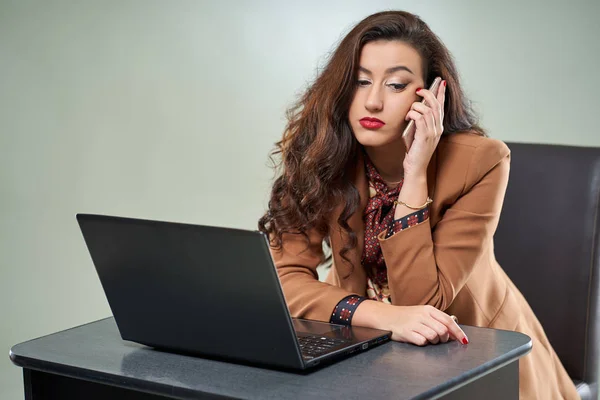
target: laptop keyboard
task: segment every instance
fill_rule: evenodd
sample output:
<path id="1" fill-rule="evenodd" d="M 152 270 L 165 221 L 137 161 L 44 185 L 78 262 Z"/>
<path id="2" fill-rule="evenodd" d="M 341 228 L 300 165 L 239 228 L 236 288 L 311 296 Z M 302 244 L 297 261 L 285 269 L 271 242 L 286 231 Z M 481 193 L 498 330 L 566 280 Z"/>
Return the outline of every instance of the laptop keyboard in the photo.
<path id="1" fill-rule="evenodd" d="M 345 344 L 351 341 L 341 339 L 324 337 L 315 335 L 316 336 L 298 336 L 299 343 L 303 357 L 308 359 L 317 357 L 322 355 L 328 352 L 332 349 L 340 345 Z"/>

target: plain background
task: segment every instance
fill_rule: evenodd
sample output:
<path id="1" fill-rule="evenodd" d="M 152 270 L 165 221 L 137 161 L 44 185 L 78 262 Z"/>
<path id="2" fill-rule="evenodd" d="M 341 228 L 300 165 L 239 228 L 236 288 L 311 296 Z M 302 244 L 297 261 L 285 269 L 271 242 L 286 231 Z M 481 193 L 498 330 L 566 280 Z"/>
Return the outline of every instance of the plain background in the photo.
<path id="1" fill-rule="evenodd" d="M 150 0 L 52 1 L 0 0 L 0 285 L 0 348 L 5 356 L 0 359 L 0 399 L 23 399 L 21 370 L 10 363 L 7 351 L 16 343 L 111 315 L 110 311 L 75 220 L 76 212 L 91 212 L 254 229 L 266 203 L 272 176 L 267 155 L 284 128 L 284 111 L 313 78 L 343 34 L 364 16 L 387 9 L 403 9 L 419 14 L 443 40 L 455 56 L 466 89 L 491 136 L 508 141 L 600 146 L 597 124 L 600 86 L 597 74 L 600 57 L 599 1 L 425 1 L 154 1 Z"/>

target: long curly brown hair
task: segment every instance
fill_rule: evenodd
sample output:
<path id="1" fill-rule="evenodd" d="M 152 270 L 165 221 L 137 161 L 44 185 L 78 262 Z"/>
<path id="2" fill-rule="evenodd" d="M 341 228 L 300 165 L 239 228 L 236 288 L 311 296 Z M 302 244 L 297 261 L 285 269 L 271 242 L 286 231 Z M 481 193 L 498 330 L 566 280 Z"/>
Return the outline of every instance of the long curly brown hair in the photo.
<path id="1" fill-rule="evenodd" d="M 418 51 L 423 61 L 423 75 L 428 86 L 438 75 L 447 81 L 444 121 L 444 135 L 462 131 L 472 131 L 484 136 L 484 132 L 477 124 L 475 115 L 460 86 L 457 69 L 450 53 L 442 42 L 418 16 L 402 11 L 387 11 L 374 14 L 359 22 L 343 39 L 330 58 L 324 69 L 295 105 L 287 111 L 288 122 L 282 139 L 271 154 L 272 161 L 280 155 L 280 162 L 274 162 L 279 174 L 274 183 L 267 211 L 258 223 L 259 230 L 269 235 L 273 246 L 280 247 L 285 233 L 302 234 L 308 240 L 308 232 L 314 229 L 324 236 L 328 233 L 328 221 L 335 207 L 344 204 L 343 210 L 336 223 L 348 234 L 349 240 L 340 252 L 343 259 L 349 261 L 344 255 L 357 244 L 356 235 L 348 224 L 348 218 L 358 209 L 360 197 L 352 178 L 360 145 L 356 141 L 348 121 L 348 111 L 355 92 L 357 71 L 361 49 L 367 43 L 378 40 L 399 40 L 412 46 Z"/>

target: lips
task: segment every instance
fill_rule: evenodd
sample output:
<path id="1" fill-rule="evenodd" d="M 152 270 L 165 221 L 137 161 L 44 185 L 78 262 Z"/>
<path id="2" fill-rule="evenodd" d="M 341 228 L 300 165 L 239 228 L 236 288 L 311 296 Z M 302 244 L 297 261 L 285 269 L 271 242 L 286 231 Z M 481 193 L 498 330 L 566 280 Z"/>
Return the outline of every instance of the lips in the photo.
<path id="1" fill-rule="evenodd" d="M 364 128 L 369 129 L 375 130 L 380 128 L 386 124 L 382 121 L 376 118 L 369 117 L 365 117 L 358 121 Z"/>

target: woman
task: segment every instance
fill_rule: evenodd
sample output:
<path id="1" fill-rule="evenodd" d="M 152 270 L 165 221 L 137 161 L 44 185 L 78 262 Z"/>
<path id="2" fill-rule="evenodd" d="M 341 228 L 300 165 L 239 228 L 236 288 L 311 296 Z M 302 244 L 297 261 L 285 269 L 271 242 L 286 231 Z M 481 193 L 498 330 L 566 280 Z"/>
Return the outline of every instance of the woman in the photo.
<path id="1" fill-rule="evenodd" d="M 493 240 L 509 175 L 509 150 L 502 142 L 485 137 L 462 91 L 451 55 L 436 35 L 417 16 L 404 12 L 382 12 L 365 18 L 343 39 L 324 70 L 288 115 L 289 123 L 275 153 L 281 155 L 281 174 L 274 183 L 267 213 L 260 219 L 259 228 L 271 236 L 272 252 L 289 307 L 295 317 L 371 327 L 393 331 L 392 339 L 421 345 L 458 340 L 467 344 L 468 339 L 448 314 L 456 316 L 462 324 L 520 331 L 533 338 L 533 351 L 520 360 L 520 395 L 522 399 L 574 399 L 579 397 L 527 302 L 494 259 Z M 316 267 L 323 261 L 323 240 L 332 248 L 333 264 L 325 283 L 317 279 Z M 417 129 L 409 150 L 402 139 L 402 132 L 412 119 Z M 438 76 L 444 80 L 435 94 L 425 89 Z"/>

